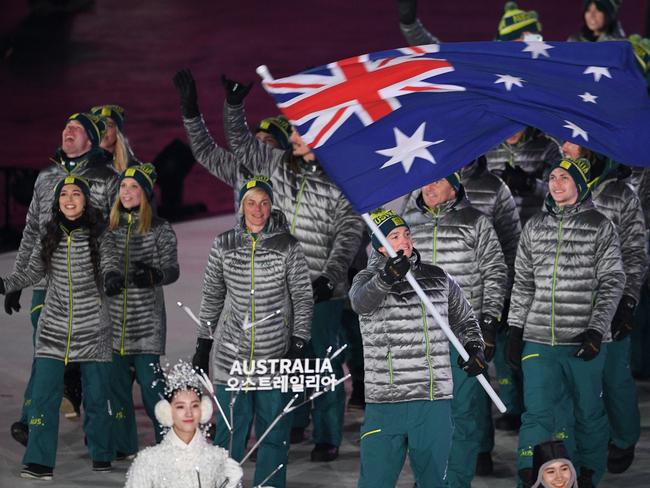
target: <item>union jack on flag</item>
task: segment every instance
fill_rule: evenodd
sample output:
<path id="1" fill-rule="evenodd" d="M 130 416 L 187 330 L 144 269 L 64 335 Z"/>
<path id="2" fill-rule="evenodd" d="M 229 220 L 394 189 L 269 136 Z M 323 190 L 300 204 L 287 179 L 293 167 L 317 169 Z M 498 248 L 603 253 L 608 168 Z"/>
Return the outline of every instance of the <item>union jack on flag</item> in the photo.
<path id="1" fill-rule="evenodd" d="M 650 153 L 640 141 L 650 141 L 650 103 L 645 82 L 628 42 L 574 43 L 533 42 L 479 42 L 416 46 L 361 55 L 314 68 L 290 77 L 264 81 L 263 85 L 317 156 L 325 170 L 344 192 L 357 211 L 366 212 L 428 183 L 449 175 L 526 126 L 536 127 L 560 140 L 570 140 L 626 164 L 650 166 Z"/>

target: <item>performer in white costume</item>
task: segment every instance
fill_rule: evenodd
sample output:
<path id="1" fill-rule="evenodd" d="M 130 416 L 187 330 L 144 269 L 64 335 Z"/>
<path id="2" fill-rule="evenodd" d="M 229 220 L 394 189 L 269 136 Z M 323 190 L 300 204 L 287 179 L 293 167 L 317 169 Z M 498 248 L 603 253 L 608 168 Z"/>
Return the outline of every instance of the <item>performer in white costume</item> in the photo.
<path id="1" fill-rule="evenodd" d="M 237 488 L 244 473 L 238 463 L 229 457 L 225 449 L 211 445 L 205 438 L 198 424 L 204 424 L 210 421 L 213 410 L 211 400 L 208 396 L 201 397 L 201 385 L 190 363 L 180 361 L 169 371 L 164 373 L 167 385 L 165 391 L 168 400 L 162 400 L 155 406 L 156 419 L 169 430 L 160 444 L 140 451 L 128 472 L 125 488 L 220 488 L 227 478 L 226 488 Z"/>

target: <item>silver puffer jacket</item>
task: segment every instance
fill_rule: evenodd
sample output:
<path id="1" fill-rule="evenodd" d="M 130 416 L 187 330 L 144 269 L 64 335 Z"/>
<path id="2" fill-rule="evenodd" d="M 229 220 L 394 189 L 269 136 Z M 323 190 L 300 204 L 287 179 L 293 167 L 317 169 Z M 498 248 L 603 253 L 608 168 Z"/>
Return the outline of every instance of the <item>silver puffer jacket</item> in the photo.
<path id="1" fill-rule="evenodd" d="M 547 168 L 561 157 L 560 150 L 557 143 L 536 129 L 528 128 L 518 143 L 512 145 L 504 142 L 486 154 L 488 169 L 507 181 L 505 174 L 507 165 L 513 168 L 517 166 L 529 175 L 533 175 L 536 179 L 535 185 L 532 190 L 520 193 L 517 188 L 510 188 L 516 203 L 522 227 L 530 217 L 542 209 L 548 186 L 543 181 Z"/>
<path id="2" fill-rule="evenodd" d="M 102 244 L 107 261 L 103 267 L 104 273 L 115 272 L 122 274 L 125 278 L 123 292 L 108 299 L 113 327 L 113 350 L 119 354 L 146 354 L 165 355 L 166 321 L 164 307 L 164 299 L 162 286 L 175 282 L 179 276 L 179 267 L 177 257 L 177 238 L 171 226 L 166 220 L 154 217 L 150 231 L 143 235 L 137 232 L 139 221 L 139 213 L 135 211 L 121 213 L 120 224 L 116 229 L 106 231 Z M 136 261 L 160 270 L 163 276 L 161 285 L 150 288 L 136 288 L 132 281 Z"/>
<path id="3" fill-rule="evenodd" d="M 515 264 L 515 281 L 512 293 L 509 320 L 509 326 L 524 328 L 524 339 L 532 342 L 554 345 L 570 345 L 581 343 L 575 337 L 589 328 L 601 332 L 604 341 L 611 341 L 610 324 L 624 288 L 625 280 L 618 236 L 612 222 L 595 208 L 590 198 L 580 203 L 561 208 L 557 207 L 549 195 L 544 210 L 531 218 L 522 231 Z"/>
<path id="4" fill-rule="evenodd" d="M 214 372 L 217 383 L 223 384 L 227 381 L 233 362 L 282 358 L 288 349 L 290 336 L 294 335 L 308 341 L 310 336 L 313 302 L 309 273 L 301 245 L 288 232 L 284 215 L 277 210 L 273 210 L 266 229 L 255 238 L 246 230 L 242 221 L 233 229 L 216 237 L 211 250 L 205 273 L 200 311 L 199 338 L 211 338 L 215 334 Z M 264 318 L 277 311 L 281 312 L 255 326 L 244 330 L 242 325 Z"/>
<path id="5" fill-rule="evenodd" d="M 461 287 L 478 318 L 484 315 L 500 318 L 507 289 L 507 268 L 499 241 L 493 226 L 485 215 L 470 205 L 464 196 L 464 192 L 460 191 L 456 199 L 444 203 L 434 210 L 426 208 L 420 193 L 416 199 L 412 197 L 404 216 L 410 227 L 414 245 L 420 252 L 423 262 L 435 264 L 441 267 L 454 278 Z"/>
<path id="6" fill-rule="evenodd" d="M 40 241 L 46 225 L 51 218 L 51 212 L 54 202 L 54 188 L 59 181 L 69 175 L 80 176 L 90 181 L 91 185 L 91 201 L 94 207 L 100 211 L 106 219 L 108 216 L 119 186 L 117 175 L 111 168 L 109 160 L 103 150 L 93 150 L 80 160 L 72 172 L 68 172 L 62 162 L 62 154 L 59 150 L 52 161 L 53 165 L 42 170 L 36 180 L 33 195 L 27 214 L 22 237 L 15 261 L 14 271 L 19 271 L 25 268 L 35 247 Z M 45 282 L 35 284 L 35 288 L 41 289 L 45 287 Z"/>
<path id="7" fill-rule="evenodd" d="M 379 272 L 385 267 L 386 258 L 374 251 L 368 267 L 355 276 L 349 295 L 352 308 L 359 316 L 362 337 L 365 369 L 365 399 L 371 403 L 387 403 L 420 400 L 439 400 L 452 398 L 453 385 L 449 349 L 449 341 L 407 281 L 403 280 L 389 286 L 380 279 Z M 415 252 L 411 259 L 411 270 L 414 276 L 441 316 L 464 346 L 470 342 L 483 342 L 479 327 L 471 308 L 457 283 L 439 267 L 420 263 Z"/>
<path id="8" fill-rule="evenodd" d="M 489 218 L 497 234 L 508 270 L 507 297 L 509 297 L 514 279 L 514 264 L 519 237 L 521 233 L 521 226 L 516 204 L 510 190 L 502 180 L 485 167 L 484 161 L 481 157 L 477 162 L 463 168 L 461 173 L 463 186 L 471 206 L 477 208 Z"/>
<path id="9" fill-rule="evenodd" d="M 618 233 L 623 264 L 626 277 L 623 294 L 632 297 L 638 304 L 641 289 L 647 268 L 646 235 L 644 217 L 639 199 L 631 187 L 616 176 L 628 176 L 622 172 L 616 172 L 599 179 L 592 187 L 593 202 L 599 211 L 612 221 Z"/>
<path id="10" fill-rule="evenodd" d="M 39 240 L 27 264 L 21 271 L 15 271 L 3 280 L 7 292 L 18 290 L 35 284 L 45 278 L 46 288 L 45 302 L 39 320 L 36 334 L 35 357 L 56 359 L 68 362 L 98 361 L 103 362 L 111 361 L 111 340 L 112 334 L 108 306 L 102 288 L 96 281 L 90 253 L 88 229 L 80 228 L 68 232 L 65 228 L 60 242 L 52 257 L 52 270 L 46 274 L 44 264 L 41 258 L 41 244 Z"/>
<path id="11" fill-rule="evenodd" d="M 645 221 L 646 229 L 650 229 L 650 168 L 644 168 L 639 182 L 638 191 L 639 198 L 641 202 L 642 207 Z"/>
<path id="12" fill-rule="evenodd" d="M 274 206 L 282 211 L 289 220 L 289 229 L 302 245 L 307 261 L 312 281 L 324 274 L 335 286 L 334 298 L 343 298 L 347 289 L 347 271 L 358 249 L 364 227 L 362 219 L 356 214 L 343 194 L 320 167 L 308 168 L 298 165 L 292 168 L 288 163 L 292 153 L 268 146 L 256 140 L 247 127 L 243 105 L 235 106 L 224 104 L 224 125 L 227 139 L 233 154 L 217 146 L 211 137 L 201 117 L 183 119 L 193 152 L 198 161 L 216 177 L 238 189 L 249 174 L 261 174 L 269 176 L 273 182 Z"/>

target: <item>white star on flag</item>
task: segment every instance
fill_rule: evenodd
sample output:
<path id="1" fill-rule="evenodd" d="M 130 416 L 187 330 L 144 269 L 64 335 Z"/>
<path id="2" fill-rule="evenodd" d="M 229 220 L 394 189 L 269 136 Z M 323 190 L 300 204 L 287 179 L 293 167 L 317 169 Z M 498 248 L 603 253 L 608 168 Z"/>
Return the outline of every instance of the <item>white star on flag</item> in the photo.
<path id="1" fill-rule="evenodd" d="M 582 74 L 593 74 L 595 82 L 599 82 L 602 76 L 604 76 L 611 79 L 612 77 L 610 73 L 608 68 L 604 67 L 592 66 L 588 66 Z"/>
<path id="2" fill-rule="evenodd" d="M 567 120 L 564 120 L 566 124 L 563 127 L 567 128 L 572 130 L 572 138 L 576 138 L 578 136 L 582 137 L 585 141 L 588 141 L 588 134 L 586 131 L 575 124 Z"/>
<path id="3" fill-rule="evenodd" d="M 428 161 L 433 164 L 437 164 L 435 158 L 426 148 L 443 142 L 445 140 L 431 141 L 426 141 L 423 139 L 426 122 L 423 122 L 410 137 L 401 132 L 399 128 L 393 128 L 396 141 L 395 147 L 375 151 L 381 155 L 391 157 L 388 161 L 381 166 L 381 169 L 391 166 L 400 162 L 404 168 L 405 174 L 409 172 L 416 158 L 420 158 Z"/>
<path id="4" fill-rule="evenodd" d="M 597 104 L 596 99 L 599 97 L 587 92 L 583 93 L 585 94 L 577 95 L 586 103 L 592 103 Z"/>
<path id="5" fill-rule="evenodd" d="M 551 57 L 550 56 L 547 51 L 555 47 L 542 41 L 525 41 L 526 46 L 522 52 L 530 52 L 533 59 L 538 59 L 540 55 L 547 57 Z"/>
<path id="6" fill-rule="evenodd" d="M 495 74 L 499 78 L 493 83 L 496 84 L 501 83 L 505 84 L 506 91 L 511 91 L 512 86 L 515 85 L 519 87 L 523 87 L 524 80 L 520 78 L 509 75 L 499 74 Z"/>

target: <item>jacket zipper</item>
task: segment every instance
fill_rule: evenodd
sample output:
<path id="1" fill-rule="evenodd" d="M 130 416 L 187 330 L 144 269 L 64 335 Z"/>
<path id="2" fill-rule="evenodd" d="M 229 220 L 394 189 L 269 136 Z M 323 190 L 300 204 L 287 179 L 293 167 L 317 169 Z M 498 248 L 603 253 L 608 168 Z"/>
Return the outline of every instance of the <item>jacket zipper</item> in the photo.
<path id="1" fill-rule="evenodd" d="M 429 371 L 429 375 L 430 383 L 429 392 L 430 400 L 433 400 L 433 376 L 432 365 L 430 355 L 430 348 L 428 330 L 428 323 L 427 319 L 426 310 L 423 302 L 420 300 L 421 306 L 424 332 L 425 340 L 425 353 Z"/>
<path id="2" fill-rule="evenodd" d="M 433 247 L 432 252 L 433 250 L 432 264 L 436 265 L 437 259 L 437 241 L 438 219 L 439 211 L 440 210 L 436 211 L 429 209 L 429 213 L 430 213 L 434 220 L 433 243 Z"/>
<path id="3" fill-rule="evenodd" d="M 123 314 L 122 327 L 120 351 L 121 356 L 125 356 L 125 333 L 127 317 L 127 307 L 128 285 L 128 274 L 129 252 L 129 246 L 132 224 L 132 215 L 129 211 L 128 216 L 128 223 L 126 240 L 125 253 L 124 276 L 123 305 Z"/>
<path id="4" fill-rule="evenodd" d="M 251 271 L 251 323 L 254 324 L 255 320 L 255 293 L 254 295 L 255 285 L 254 266 L 256 247 L 257 239 L 251 235 L 252 241 Z M 255 343 L 255 324 L 251 328 L 251 349 L 249 359 L 249 369 L 253 370 L 252 369 L 254 355 Z"/>
<path id="5" fill-rule="evenodd" d="M 558 233 L 558 238 L 556 248 L 556 253 L 555 258 L 552 278 L 551 303 L 552 308 L 551 313 L 551 335 L 552 333 L 551 342 L 552 346 L 556 345 L 555 336 L 555 294 L 557 279 L 557 271 L 559 259 L 561 244 L 563 237 L 563 221 L 564 213 L 562 209 Z"/>
<path id="6" fill-rule="evenodd" d="M 296 207 L 295 209 L 291 227 L 290 232 L 293 236 L 294 233 L 298 215 L 305 184 L 307 180 L 307 175 L 304 176 L 301 182 L 298 194 L 296 201 Z"/>
<path id="7" fill-rule="evenodd" d="M 389 384 L 393 386 L 393 373 L 392 354 L 391 349 L 389 344 L 388 348 L 387 359 L 389 371 Z"/>
<path id="8" fill-rule="evenodd" d="M 72 232 L 67 234 L 67 270 L 68 274 L 69 296 L 69 310 L 68 329 L 68 333 L 65 357 L 64 358 L 64 365 L 67 365 L 69 361 L 69 357 L 71 341 L 72 330 L 73 314 L 73 291 L 71 269 L 71 242 Z"/>

